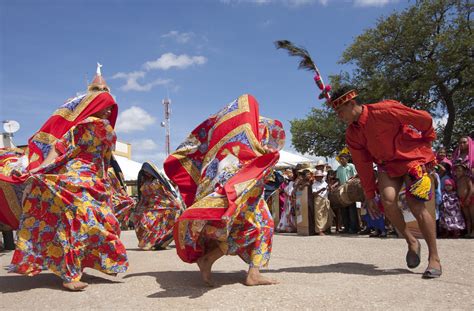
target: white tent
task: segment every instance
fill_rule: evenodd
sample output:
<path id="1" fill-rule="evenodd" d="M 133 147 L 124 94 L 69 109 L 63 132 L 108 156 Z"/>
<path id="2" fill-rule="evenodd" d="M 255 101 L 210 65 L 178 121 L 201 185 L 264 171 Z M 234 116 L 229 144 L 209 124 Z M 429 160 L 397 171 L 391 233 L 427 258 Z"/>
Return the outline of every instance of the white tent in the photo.
<path id="1" fill-rule="evenodd" d="M 121 169 L 124 176 L 125 181 L 136 181 L 138 176 L 138 174 L 143 164 L 129 159 L 125 157 L 117 155 L 115 155 L 115 159 L 116 159 Z"/>
<path id="2" fill-rule="evenodd" d="M 289 168 L 294 167 L 299 163 L 313 163 L 317 162 L 313 159 L 307 158 L 306 157 L 283 150 L 281 150 L 280 153 L 280 158 L 277 164 L 276 165 L 277 168 L 285 168 L 285 167 Z"/>

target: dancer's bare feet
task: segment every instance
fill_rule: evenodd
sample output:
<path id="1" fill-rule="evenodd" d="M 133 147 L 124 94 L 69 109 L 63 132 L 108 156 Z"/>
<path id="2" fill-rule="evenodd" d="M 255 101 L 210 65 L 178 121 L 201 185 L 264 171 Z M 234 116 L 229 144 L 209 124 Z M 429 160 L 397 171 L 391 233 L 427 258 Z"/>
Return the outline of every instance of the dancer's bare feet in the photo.
<path id="1" fill-rule="evenodd" d="M 204 255 L 197 260 L 197 264 L 200 270 L 203 280 L 207 286 L 211 287 L 215 286 L 211 278 L 211 270 L 213 262 L 209 259 L 209 256 Z"/>
<path id="2" fill-rule="evenodd" d="M 438 258 L 429 258 L 428 261 L 428 269 L 432 268 L 440 270 L 441 268 L 440 259 Z"/>
<path id="3" fill-rule="evenodd" d="M 276 280 L 269 278 L 264 277 L 260 272 L 258 268 L 254 267 L 249 268 L 249 269 L 245 283 L 245 285 L 249 286 L 266 285 L 272 285 L 280 283 Z"/>
<path id="4" fill-rule="evenodd" d="M 87 287 L 88 285 L 89 284 L 84 282 L 78 281 L 74 281 L 70 282 L 63 282 L 63 287 L 71 291 L 81 291 Z"/>

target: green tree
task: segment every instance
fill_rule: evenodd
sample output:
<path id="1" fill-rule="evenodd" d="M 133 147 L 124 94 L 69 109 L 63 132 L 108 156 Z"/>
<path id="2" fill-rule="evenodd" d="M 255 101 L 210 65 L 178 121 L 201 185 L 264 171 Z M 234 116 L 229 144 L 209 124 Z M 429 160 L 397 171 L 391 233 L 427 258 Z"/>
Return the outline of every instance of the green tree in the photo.
<path id="1" fill-rule="evenodd" d="M 355 84 L 368 100 L 375 101 L 385 98 L 396 99 L 411 107 L 427 110 L 438 118 L 447 114 L 447 122 L 442 131 L 442 144 L 450 147 L 455 123 L 462 125 L 463 129 L 472 129 L 474 74 L 474 37 L 472 31 L 472 23 L 470 19 L 474 6 L 469 0 L 427 0 L 417 1 L 415 5 L 400 13 L 395 13 L 384 19 L 380 19 L 374 28 L 366 31 L 355 39 L 354 43 L 343 53 L 341 63 L 351 63 L 357 66 L 348 82 Z"/>
<path id="2" fill-rule="evenodd" d="M 345 143 L 345 125 L 337 119 L 334 112 L 328 109 L 320 109 L 312 108 L 311 112 L 303 119 L 295 119 L 290 121 L 291 126 L 292 142 L 293 145 L 297 151 L 314 155 L 330 157 L 341 151 Z"/>
<path id="3" fill-rule="evenodd" d="M 417 2 L 412 6 L 403 11 L 378 20 L 374 28 L 367 30 L 356 38 L 352 44 L 343 52 L 341 63 L 355 65 L 355 69 L 350 73 L 346 72 L 330 77 L 333 89 L 342 84 L 351 84 L 359 90 L 359 99 L 366 103 L 375 102 L 385 98 L 396 99 L 411 107 L 426 110 L 436 117 L 448 116 L 446 124 L 440 128 L 438 144 L 448 146 L 461 135 L 469 134 L 474 127 L 474 80 L 474 37 L 472 31 L 472 23 L 470 19 L 474 6 L 469 0 L 427 0 Z M 306 119 L 295 120 L 291 121 L 292 143 L 298 151 L 313 154 L 331 156 L 343 147 L 344 143 L 340 136 L 342 125 L 337 125 L 334 115 L 326 109 L 313 109 Z"/>

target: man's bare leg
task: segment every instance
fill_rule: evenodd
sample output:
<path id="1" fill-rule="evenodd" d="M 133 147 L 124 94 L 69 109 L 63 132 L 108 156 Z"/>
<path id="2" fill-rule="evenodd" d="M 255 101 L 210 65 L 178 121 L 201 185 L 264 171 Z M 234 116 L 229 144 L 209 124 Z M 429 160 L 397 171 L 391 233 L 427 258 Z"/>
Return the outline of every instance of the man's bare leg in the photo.
<path id="1" fill-rule="evenodd" d="M 418 241 L 409 230 L 405 222 L 401 211 L 398 205 L 398 196 L 403 183 L 403 179 L 401 177 L 397 178 L 391 178 L 388 174 L 384 172 L 380 172 L 378 177 L 379 187 L 380 192 L 383 206 L 384 206 L 385 214 L 392 224 L 402 235 L 405 239 L 408 245 L 409 250 L 413 252 L 417 252 L 418 248 Z"/>
<path id="2" fill-rule="evenodd" d="M 428 269 L 433 268 L 440 270 L 441 268 L 440 260 L 437 249 L 436 236 L 436 228 L 435 221 L 431 215 L 425 207 L 425 203 L 410 197 L 407 197 L 407 200 L 410 210 L 417 220 L 419 226 L 425 240 L 428 246 L 429 253 L 428 262 Z"/>
<path id="3" fill-rule="evenodd" d="M 214 262 L 218 259 L 224 255 L 224 254 L 221 249 L 217 246 L 216 247 L 212 249 L 204 255 L 197 260 L 197 264 L 201 272 L 202 277 L 207 286 L 214 286 L 211 276 L 211 269 Z"/>
<path id="4" fill-rule="evenodd" d="M 249 267 L 249 270 L 246 278 L 245 285 L 249 286 L 264 285 L 269 285 L 278 284 L 279 282 L 273 279 L 264 277 L 260 272 L 258 267 Z"/>

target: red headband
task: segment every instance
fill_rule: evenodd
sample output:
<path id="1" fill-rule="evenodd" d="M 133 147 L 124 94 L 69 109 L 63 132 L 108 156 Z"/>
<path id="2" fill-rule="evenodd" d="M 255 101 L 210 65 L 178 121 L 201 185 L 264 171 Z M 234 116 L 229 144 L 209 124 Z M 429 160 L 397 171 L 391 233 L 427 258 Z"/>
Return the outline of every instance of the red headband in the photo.
<path id="1" fill-rule="evenodd" d="M 332 100 L 329 104 L 331 105 L 333 109 L 336 109 L 341 105 L 357 97 L 358 95 L 357 91 L 355 90 L 351 90 L 336 99 Z"/>

